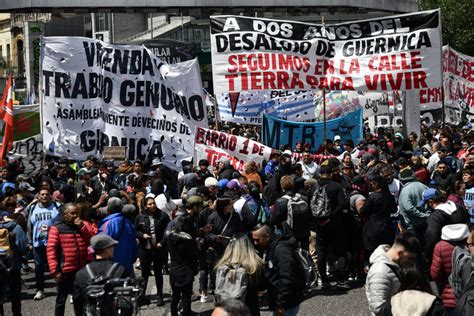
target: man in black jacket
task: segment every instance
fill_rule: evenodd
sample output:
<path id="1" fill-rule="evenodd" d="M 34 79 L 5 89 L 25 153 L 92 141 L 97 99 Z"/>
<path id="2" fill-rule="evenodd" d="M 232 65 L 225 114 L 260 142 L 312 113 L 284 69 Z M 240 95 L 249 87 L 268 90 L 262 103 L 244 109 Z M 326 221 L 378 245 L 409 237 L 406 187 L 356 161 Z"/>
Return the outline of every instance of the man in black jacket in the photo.
<path id="1" fill-rule="evenodd" d="M 271 224 L 275 226 L 284 233 L 289 233 L 293 235 L 302 248 L 308 250 L 309 246 L 310 226 L 312 217 L 310 212 L 309 205 L 306 196 L 302 196 L 297 193 L 295 194 L 294 187 L 294 182 L 292 176 L 283 176 L 280 182 L 283 193 L 282 197 L 276 200 L 275 206 L 273 211 L 273 215 L 271 218 Z M 295 199 L 296 195 L 305 203 L 301 203 L 302 208 L 294 211 L 289 221 L 288 214 L 288 210 L 289 198 Z M 289 227 L 291 223 L 292 227 Z"/>
<path id="2" fill-rule="evenodd" d="M 346 263 L 346 251 L 343 228 L 343 210 L 348 209 L 347 200 L 345 196 L 343 188 L 341 184 L 333 180 L 332 175 L 333 171 L 330 165 L 321 166 L 319 186 L 324 187 L 327 195 L 331 216 L 317 219 L 317 223 L 316 230 L 317 234 L 316 239 L 317 247 L 318 267 L 323 285 L 323 289 L 329 289 L 331 286 L 326 272 L 327 258 L 328 253 L 331 248 L 334 250 L 336 257 L 337 269 L 336 273 L 338 286 L 345 287 L 345 277 L 344 275 Z M 311 209 L 315 208 L 315 201 L 314 196 L 311 202 Z"/>
<path id="3" fill-rule="evenodd" d="M 77 272 L 73 288 L 73 296 L 74 306 L 76 313 L 82 311 L 81 315 L 85 315 L 85 305 L 87 301 L 87 293 L 86 291 L 92 280 L 87 269 L 89 268 L 93 275 L 98 277 L 100 276 L 104 277 L 109 276 L 109 279 L 128 277 L 124 267 L 112 261 L 115 246 L 118 242 L 105 234 L 100 234 L 91 238 L 91 246 L 95 253 L 95 260 Z"/>
<path id="4" fill-rule="evenodd" d="M 254 244 L 259 250 L 266 252 L 265 257 L 265 276 L 268 281 L 269 307 L 274 311 L 274 315 L 297 315 L 300 305 L 304 298 L 304 279 L 303 272 L 296 258 L 297 241 L 290 235 L 282 235 L 278 236 L 274 235 L 269 225 L 258 225 L 253 229 L 252 236 Z"/>
<path id="5" fill-rule="evenodd" d="M 267 188 L 264 191 L 264 197 L 269 205 L 274 205 L 276 201 L 282 194 L 280 185 L 280 181 L 283 176 L 291 174 L 291 161 L 292 157 L 287 154 L 283 154 L 280 158 L 279 168 L 271 178 Z"/>

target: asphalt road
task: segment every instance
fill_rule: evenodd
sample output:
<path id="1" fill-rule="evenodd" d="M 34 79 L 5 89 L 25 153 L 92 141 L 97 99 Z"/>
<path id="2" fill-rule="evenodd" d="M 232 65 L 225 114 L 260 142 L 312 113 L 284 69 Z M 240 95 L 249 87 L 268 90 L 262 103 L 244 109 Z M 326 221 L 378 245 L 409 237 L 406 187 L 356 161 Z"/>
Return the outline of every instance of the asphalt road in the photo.
<path id="1" fill-rule="evenodd" d="M 325 315 L 338 316 L 349 315 L 353 316 L 358 315 L 368 315 L 367 302 L 364 289 L 363 284 L 359 283 L 351 284 L 351 289 L 347 291 L 341 291 L 335 290 L 327 291 L 323 291 L 319 288 L 311 292 L 301 306 L 300 315 Z M 34 282 L 34 273 L 30 273 L 22 276 L 24 283 L 22 291 L 22 315 L 47 316 L 54 315 L 54 310 L 56 291 L 54 280 L 49 277 L 46 281 L 46 298 L 40 301 L 33 301 L 33 297 L 35 293 Z M 169 308 L 170 292 L 168 282 L 169 278 L 165 275 L 165 283 L 164 296 L 166 304 L 164 307 L 156 307 L 155 300 L 154 277 L 150 278 L 147 294 L 152 301 L 152 305 L 142 307 L 141 311 L 141 315 L 169 315 Z M 192 303 L 193 311 L 198 312 L 198 315 L 210 315 L 213 307 L 213 303 L 202 303 L 197 300 Z M 68 302 L 66 306 L 66 315 L 73 315 L 72 305 Z M 10 303 L 5 303 L 5 309 L 6 315 L 11 315 L 11 307 Z M 272 315 L 264 306 L 261 315 Z M 199 284 L 195 281 L 195 290 Z M 139 270 L 136 274 L 140 275 Z"/>

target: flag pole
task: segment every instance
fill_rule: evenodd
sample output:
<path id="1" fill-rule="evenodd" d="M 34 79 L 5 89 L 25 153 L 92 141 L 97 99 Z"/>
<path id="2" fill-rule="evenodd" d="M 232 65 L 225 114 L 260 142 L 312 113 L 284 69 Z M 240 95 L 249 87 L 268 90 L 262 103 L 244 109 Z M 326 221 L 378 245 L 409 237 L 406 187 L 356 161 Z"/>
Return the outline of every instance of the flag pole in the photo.
<path id="1" fill-rule="evenodd" d="M 214 112 L 215 129 L 217 132 L 218 130 L 218 121 L 217 104 L 217 99 L 215 93 L 213 96 Z"/>
<path id="2" fill-rule="evenodd" d="M 327 154 L 327 128 L 326 109 L 326 92 L 324 87 L 323 89 L 323 123 L 324 133 L 323 131 L 324 137 L 323 142 L 324 154 Z M 325 26 L 324 14 L 321 18 L 322 22 L 322 27 L 326 27 Z"/>

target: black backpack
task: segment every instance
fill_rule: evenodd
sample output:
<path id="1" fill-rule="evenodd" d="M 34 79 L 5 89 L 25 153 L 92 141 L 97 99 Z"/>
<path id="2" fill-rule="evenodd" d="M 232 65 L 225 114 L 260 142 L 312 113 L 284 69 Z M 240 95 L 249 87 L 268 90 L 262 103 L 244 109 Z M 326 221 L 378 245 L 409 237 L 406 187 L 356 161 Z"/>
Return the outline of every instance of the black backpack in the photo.
<path id="1" fill-rule="evenodd" d="M 317 219 L 326 218 L 331 216 L 331 208 L 328 196 L 326 190 L 326 185 L 320 186 L 319 184 L 315 189 L 310 203 L 311 207 L 311 211 L 314 218 Z"/>
<path id="2" fill-rule="evenodd" d="M 101 275 L 97 275 L 93 272 L 90 264 L 87 264 L 85 268 L 89 276 L 89 280 L 88 285 L 86 288 L 86 298 L 87 296 L 86 313 L 88 315 L 92 315 L 96 316 L 110 314 L 113 309 L 112 305 L 113 301 L 111 297 L 107 293 L 105 287 L 106 283 L 110 280 L 119 267 L 119 263 L 114 263 L 109 269 L 105 276 Z"/>

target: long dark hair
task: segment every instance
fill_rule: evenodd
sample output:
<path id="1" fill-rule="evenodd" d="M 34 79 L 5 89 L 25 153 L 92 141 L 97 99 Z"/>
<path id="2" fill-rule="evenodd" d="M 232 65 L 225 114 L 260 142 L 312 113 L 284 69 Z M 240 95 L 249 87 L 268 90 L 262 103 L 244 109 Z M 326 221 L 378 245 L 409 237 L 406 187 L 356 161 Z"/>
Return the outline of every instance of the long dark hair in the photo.
<path id="1" fill-rule="evenodd" d="M 415 264 L 413 264 L 401 270 L 401 284 L 398 292 L 409 290 L 416 290 L 434 295 L 428 279 L 425 273 L 418 268 Z"/>

